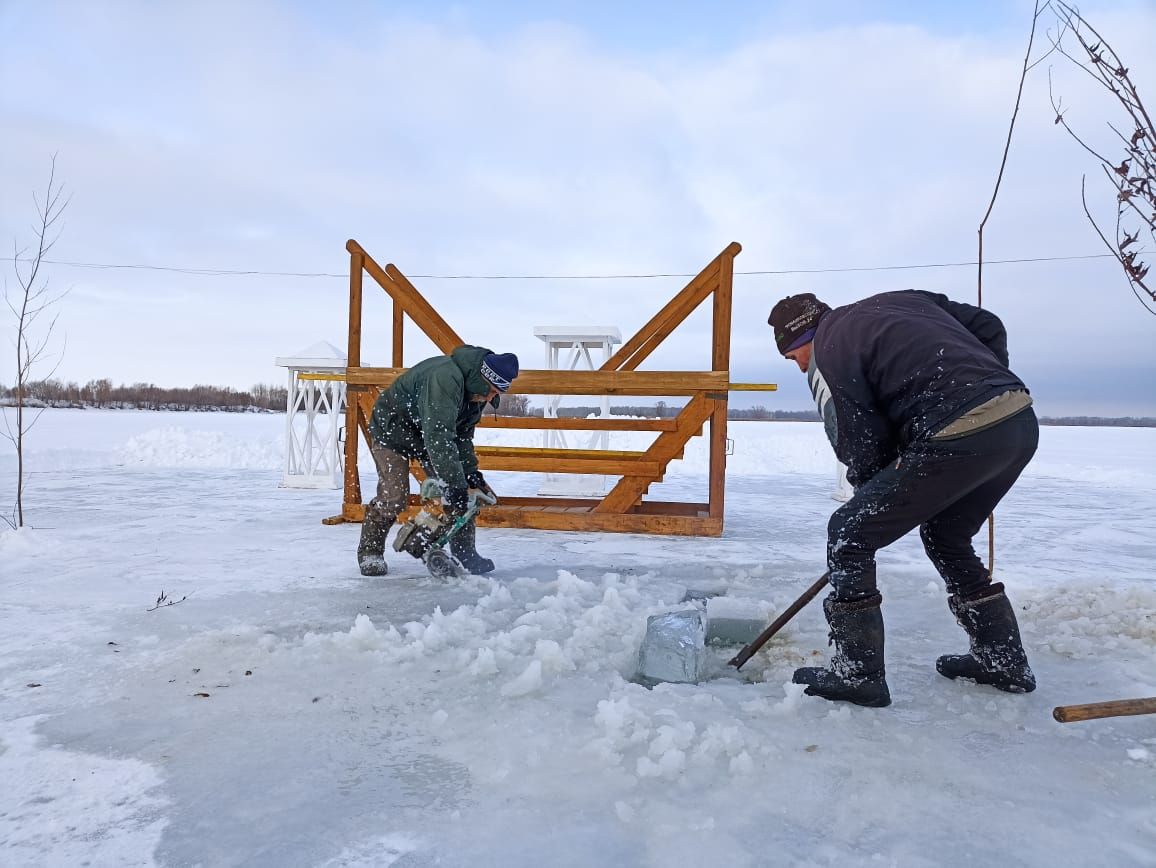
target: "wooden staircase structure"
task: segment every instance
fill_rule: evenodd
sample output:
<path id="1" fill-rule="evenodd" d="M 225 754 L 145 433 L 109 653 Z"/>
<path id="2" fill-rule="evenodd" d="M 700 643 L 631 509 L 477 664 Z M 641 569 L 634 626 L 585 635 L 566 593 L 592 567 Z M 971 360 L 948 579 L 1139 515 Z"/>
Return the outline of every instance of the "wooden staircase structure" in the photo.
<path id="1" fill-rule="evenodd" d="M 733 263 L 741 245 L 732 242 L 596 371 L 522 370 L 509 392 L 530 395 L 630 396 L 649 397 L 686 396 L 689 400 L 674 418 L 650 419 L 596 419 L 484 416 L 479 426 L 511 429 L 656 432 L 657 436 L 647 450 L 637 451 L 478 446 L 476 450 L 482 470 L 606 475 L 620 478 L 604 498 L 504 497 L 479 515 L 480 526 L 564 530 L 719 536 L 723 533 L 729 391 L 734 388 L 774 391 L 775 385 L 732 386 L 729 380 Z M 369 440 L 368 424 L 376 397 L 403 372 L 404 318 L 409 317 L 444 354 L 465 343 L 394 264 L 382 267 L 353 239 L 346 244 L 350 257 L 348 354 L 346 371 L 347 395 L 343 502 L 341 514 L 324 520 L 328 523 L 362 521 L 365 510 L 357 462 L 359 437 Z M 713 297 L 711 371 L 638 371 L 643 362 L 694 310 Z M 681 503 L 643 500 L 650 486 L 662 481 L 669 462 L 681 457 L 690 438 L 701 435 L 708 421 L 710 442 L 709 490 L 706 503 Z M 393 301 L 392 368 L 362 367 L 363 276 L 367 273 Z M 413 461 L 410 469 L 419 480 L 423 470 Z M 411 494 L 411 510 L 418 500 Z"/>

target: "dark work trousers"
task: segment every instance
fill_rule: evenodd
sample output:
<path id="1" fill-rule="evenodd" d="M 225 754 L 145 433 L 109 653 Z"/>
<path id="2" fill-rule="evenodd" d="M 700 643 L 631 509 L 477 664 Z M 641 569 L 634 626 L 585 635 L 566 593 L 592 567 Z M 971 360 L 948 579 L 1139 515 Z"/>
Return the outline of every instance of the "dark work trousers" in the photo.
<path id="1" fill-rule="evenodd" d="M 948 592 L 966 599 L 981 591 L 990 583 L 990 575 L 972 547 L 972 540 L 990 513 L 1011 488 L 1036 451 L 1039 431 L 1035 413 L 1030 407 L 985 430 L 956 439 L 920 441 L 909 445 L 896 464 L 883 470 L 858 489 L 853 498 L 833 513 L 828 526 L 828 566 L 835 599 L 851 602 L 876 594 L 876 553 L 919 526 L 924 548 L 945 582 Z"/>
<path id="2" fill-rule="evenodd" d="M 366 519 L 383 527 L 387 532 L 408 505 L 410 464 L 411 460 L 392 449 L 376 443 L 370 448 L 378 473 L 378 482 L 375 496 L 367 506 Z"/>

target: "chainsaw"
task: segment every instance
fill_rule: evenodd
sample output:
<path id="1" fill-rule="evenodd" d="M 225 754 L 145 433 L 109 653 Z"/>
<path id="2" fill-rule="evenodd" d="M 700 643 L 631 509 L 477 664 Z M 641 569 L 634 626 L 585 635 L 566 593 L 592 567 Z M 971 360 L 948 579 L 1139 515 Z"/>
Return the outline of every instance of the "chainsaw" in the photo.
<path id="1" fill-rule="evenodd" d="M 422 484 L 420 492 L 421 508 L 417 514 L 398 529 L 393 545 L 395 551 L 408 553 L 425 564 L 430 575 L 436 578 L 458 577 L 468 574 L 463 565 L 446 550 L 452 539 L 484 506 L 496 504 L 498 499 L 492 493 L 479 489 L 470 489 L 465 513 L 451 516 L 444 507 L 444 485 L 437 479 L 427 478 Z"/>

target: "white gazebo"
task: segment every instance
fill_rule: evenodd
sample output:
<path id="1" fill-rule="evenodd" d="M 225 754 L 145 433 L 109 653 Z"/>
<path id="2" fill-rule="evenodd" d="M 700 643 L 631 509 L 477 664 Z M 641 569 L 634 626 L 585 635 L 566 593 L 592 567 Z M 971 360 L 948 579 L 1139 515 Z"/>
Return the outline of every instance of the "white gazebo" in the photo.
<path id="1" fill-rule="evenodd" d="M 288 383 L 285 461 L 282 488 L 337 489 L 342 487 L 342 452 L 339 437 L 345 414 L 346 388 L 343 378 L 346 369 L 347 355 L 327 341 L 321 341 L 293 355 L 275 358 L 275 365 L 288 368 Z M 330 376 L 332 380 L 301 375 Z"/>
<path id="2" fill-rule="evenodd" d="M 611 326 L 541 326 L 534 329 L 535 336 L 544 342 L 546 368 L 550 370 L 596 370 L 611 357 L 614 345 L 621 343 L 621 336 L 618 328 Z M 538 494 L 548 496 L 603 497 L 608 489 L 608 477 L 595 475 L 550 474 L 546 478 Z M 549 448 L 569 448 L 565 431 L 547 429 L 544 433 L 544 447 Z M 609 446 L 609 432 L 591 432 L 586 448 L 606 450 Z M 545 418 L 556 418 L 563 396 L 547 396 L 544 414 Z M 599 418 L 610 417 L 609 396 L 601 396 Z"/>

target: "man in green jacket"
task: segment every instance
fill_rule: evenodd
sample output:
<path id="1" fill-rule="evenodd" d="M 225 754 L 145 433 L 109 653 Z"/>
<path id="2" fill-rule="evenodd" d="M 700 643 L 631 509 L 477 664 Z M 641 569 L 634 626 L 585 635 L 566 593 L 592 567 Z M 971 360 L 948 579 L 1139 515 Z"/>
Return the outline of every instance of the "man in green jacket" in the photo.
<path id="1" fill-rule="evenodd" d="M 384 550 L 387 533 L 408 504 L 410 459 L 420 460 L 427 474 L 443 482 L 446 510 L 459 515 L 467 510 L 469 488 L 490 490 L 479 470 L 473 443 L 475 428 L 487 403 L 497 408 L 501 394 L 507 391 L 520 370 L 515 354 L 496 354 L 487 348 L 463 345 L 448 355 L 427 359 L 402 374 L 376 400 L 369 427 L 372 440 L 371 450 L 379 475 L 377 493 L 367 507 L 357 553 L 361 573 L 366 576 L 387 575 Z M 476 526 L 472 520 L 451 541 L 451 552 L 471 574 L 481 574 L 494 570 L 494 562 L 477 554 L 475 546 Z"/>

